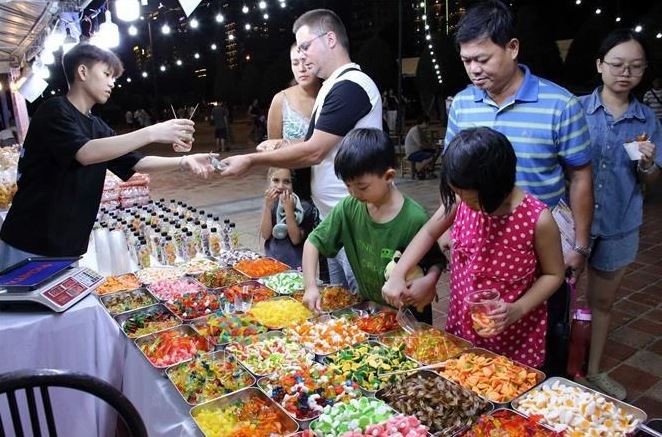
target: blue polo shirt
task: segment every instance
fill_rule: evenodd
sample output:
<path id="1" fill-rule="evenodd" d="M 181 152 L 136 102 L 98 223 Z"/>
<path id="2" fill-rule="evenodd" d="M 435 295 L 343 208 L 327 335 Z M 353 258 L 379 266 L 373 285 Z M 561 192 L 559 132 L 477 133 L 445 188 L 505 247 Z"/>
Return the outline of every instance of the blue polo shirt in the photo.
<path id="1" fill-rule="evenodd" d="M 582 107 L 577 98 L 567 90 L 551 82 L 533 75 L 525 65 L 519 65 L 524 73 L 523 82 L 513 97 L 508 99 L 499 106 L 488 95 L 485 91 L 470 85 L 455 96 L 450 109 L 445 144 L 449 144 L 453 137 L 461 130 L 473 127 L 488 127 L 503 133 L 512 143 L 517 159 L 516 184 L 551 207 L 555 206 L 564 196 L 565 192 L 564 166 L 581 167 L 591 162 L 589 147 L 590 143 L 589 132 Z"/>
<path id="2" fill-rule="evenodd" d="M 662 168 L 662 128 L 652 109 L 641 103 L 633 96 L 626 111 L 617 120 L 610 114 L 601 101 L 599 87 L 591 94 L 578 98 L 585 110 L 592 141 L 591 147 L 594 197 L 594 212 L 591 232 L 593 236 L 605 238 L 618 238 L 639 228 L 642 224 L 643 206 L 643 198 L 637 172 L 637 161 L 630 160 L 623 144 L 632 141 L 640 134 L 646 133 L 650 141 L 657 145 L 654 162 Z"/>

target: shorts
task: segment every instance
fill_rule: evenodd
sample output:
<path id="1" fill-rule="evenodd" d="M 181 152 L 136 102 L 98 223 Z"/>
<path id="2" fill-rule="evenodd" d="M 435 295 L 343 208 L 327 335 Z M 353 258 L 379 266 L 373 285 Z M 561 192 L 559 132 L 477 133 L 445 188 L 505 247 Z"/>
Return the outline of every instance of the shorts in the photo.
<path id="1" fill-rule="evenodd" d="M 412 162 L 420 162 L 433 157 L 435 152 L 431 149 L 422 149 L 424 150 L 419 150 L 412 153 L 407 157 L 408 160 Z"/>
<path id="2" fill-rule="evenodd" d="M 608 272 L 616 271 L 630 264 L 636 259 L 639 243 L 639 229 L 620 236 L 607 238 L 592 236 L 592 250 L 591 255 L 588 261 L 589 265 L 597 270 Z"/>
<path id="3" fill-rule="evenodd" d="M 222 139 L 227 139 L 227 128 L 216 128 L 215 131 L 215 138 Z"/>

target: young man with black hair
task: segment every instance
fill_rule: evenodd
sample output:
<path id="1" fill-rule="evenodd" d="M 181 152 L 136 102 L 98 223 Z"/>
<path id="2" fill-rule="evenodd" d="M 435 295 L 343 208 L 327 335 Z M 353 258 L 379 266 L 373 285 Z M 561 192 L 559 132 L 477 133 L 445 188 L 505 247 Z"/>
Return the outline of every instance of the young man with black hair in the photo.
<path id="1" fill-rule="evenodd" d="M 193 141 L 194 123 L 186 119 L 174 119 L 125 134 L 117 136 L 108 125 L 91 113 L 92 106 L 105 103 L 109 99 L 116 80 L 123 72 L 122 64 L 115 54 L 86 43 L 80 43 L 64 55 L 62 64 L 70 88 L 66 96 L 51 98 L 42 103 L 32 118 L 18 165 L 18 190 L 0 232 L 0 270 L 31 256 L 70 257 L 86 253 L 90 233 L 100 204 L 106 170 L 110 170 L 125 181 L 137 171 L 142 172 L 181 168 L 205 177 L 213 171 L 207 155 L 201 154 L 170 158 L 153 156 L 144 156 L 134 151 L 153 142 L 176 145 L 187 150 Z"/>
<path id="2" fill-rule="evenodd" d="M 304 247 L 302 264 L 305 290 L 303 301 L 311 310 L 321 311 L 320 293 L 316 283 L 316 268 L 319 255 L 331 257 L 344 248 L 358 284 L 358 293 L 363 299 L 385 303 L 380 291 L 385 281 L 385 270 L 397 250 L 403 252 L 412 239 L 428 220 L 428 216 L 423 207 L 400 192 L 394 183 L 396 173 L 394 148 L 388 136 L 379 129 L 356 129 L 348 133 L 341 142 L 334 164 L 336 175 L 344 182 L 350 194 L 337 204 L 317 228 L 309 235 Z M 435 296 L 434 289 L 445 263 L 439 247 L 435 245 L 429 252 L 422 263 L 428 273 L 408 283 L 409 288 L 414 295 Z M 431 305 L 429 300 L 416 314 L 418 319 L 432 324 Z"/>
<path id="3" fill-rule="evenodd" d="M 258 145 L 258 150 L 269 150 L 261 153 L 254 153 L 227 158 L 222 162 L 228 167 L 221 173 L 226 176 L 240 176 L 254 166 L 266 166 L 301 169 L 310 167 L 310 177 L 297 171 L 295 192 L 304 197 L 311 197 L 322 218 L 326 217 L 334 206 L 348 195 L 347 189 L 334 172 L 333 163 L 340 141 L 352 128 L 382 128 L 382 103 L 380 94 L 375 84 L 369 76 L 362 72 L 357 64 L 351 62 L 349 54 L 349 41 L 344 24 L 334 12 L 326 9 L 317 9 L 306 12 L 297 19 L 293 26 L 298 50 L 302 60 L 311 73 L 324 80 L 313 107 L 313 115 L 305 141 L 280 148 L 283 140 L 268 140 Z M 346 258 L 342 250 L 335 259 L 329 259 L 329 272 L 332 282 L 355 288 L 355 284 Z"/>

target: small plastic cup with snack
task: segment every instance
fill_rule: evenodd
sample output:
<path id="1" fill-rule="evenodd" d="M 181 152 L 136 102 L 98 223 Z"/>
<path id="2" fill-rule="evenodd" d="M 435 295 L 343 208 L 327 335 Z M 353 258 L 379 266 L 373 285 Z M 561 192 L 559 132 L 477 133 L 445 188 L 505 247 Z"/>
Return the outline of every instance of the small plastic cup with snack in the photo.
<path id="1" fill-rule="evenodd" d="M 464 300 L 468 306 L 472 322 L 472 326 L 474 330 L 479 336 L 487 338 L 496 335 L 496 321 L 489 316 L 490 312 L 498 307 L 500 302 L 500 296 L 497 290 L 490 289 L 475 291 L 465 296 Z"/>
<path id="2" fill-rule="evenodd" d="M 639 146 L 641 142 L 645 142 L 649 141 L 649 137 L 645 132 L 636 136 L 635 140 L 624 143 L 623 145 L 631 161 L 637 161 L 641 159 L 642 155 L 641 151 L 639 150 Z"/>

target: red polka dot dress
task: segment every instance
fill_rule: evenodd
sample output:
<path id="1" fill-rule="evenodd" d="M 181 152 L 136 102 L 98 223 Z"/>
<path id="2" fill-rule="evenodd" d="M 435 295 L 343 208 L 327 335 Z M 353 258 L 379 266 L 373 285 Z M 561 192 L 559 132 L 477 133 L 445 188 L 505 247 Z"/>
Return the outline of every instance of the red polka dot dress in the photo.
<path id="1" fill-rule="evenodd" d="M 491 338 L 480 337 L 473 329 L 468 305 L 464 301 L 464 297 L 472 291 L 494 289 L 498 290 L 502 299 L 507 302 L 514 302 L 527 291 L 540 275 L 540 269 L 534 249 L 535 226 L 541 213 L 546 206 L 527 192 L 521 203 L 508 215 L 492 216 L 482 211 L 474 211 L 463 202 L 458 207 L 452 231 L 453 246 L 451 268 L 451 288 L 449 309 L 446 328 L 448 332 L 469 340 L 477 347 L 482 347 L 533 367 L 540 367 L 544 363 L 547 316 L 546 302 L 540 305 L 515 323 L 509 326 L 500 334 Z"/>

